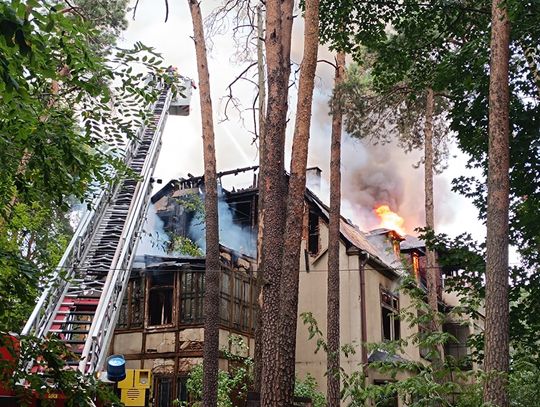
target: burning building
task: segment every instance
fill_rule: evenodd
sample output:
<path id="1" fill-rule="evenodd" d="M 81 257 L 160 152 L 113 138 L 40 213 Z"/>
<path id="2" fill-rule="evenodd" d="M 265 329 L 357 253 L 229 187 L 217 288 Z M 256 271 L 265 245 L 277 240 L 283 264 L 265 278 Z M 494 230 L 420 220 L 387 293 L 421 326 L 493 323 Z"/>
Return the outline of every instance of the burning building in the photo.
<path id="1" fill-rule="evenodd" d="M 201 215 L 201 199 L 204 195 L 204 178 L 191 176 L 170 181 L 151 198 L 155 212 L 164 225 L 161 233 L 167 236 L 166 250 L 160 255 L 141 254 L 134 264 L 110 352 L 124 354 L 128 369 L 147 369 L 152 375 L 153 389 L 150 395 L 154 406 L 169 406 L 174 399 L 187 400 L 186 379 L 191 368 L 202 361 L 203 336 L 204 260 L 204 221 Z M 397 290 L 404 273 L 412 272 L 421 285 L 425 276 L 424 258 L 425 251 L 423 242 L 415 238 L 402 236 L 402 232 L 385 227 L 366 233 L 343 217 L 340 222 L 340 289 L 341 295 L 340 318 L 342 343 L 376 343 L 404 338 L 426 327 L 412 327 L 395 317 L 399 310 L 410 305 L 411 299 Z M 218 177 L 241 174 L 252 176 L 252 184 L 243 189 L 221 189 L 219 206 L 221 255 L 220 330 L 220 348 L 231 349 L 230 334 L 238 335 L 247 346 L 240 356 L 253 356 L 258 293 L 256 289 L 257 264 L 256 260 L 258 199 L 257 180 L 257 166 L 219 173 Z M 299 313 L 311 311 L 321 327 L 326 327 L 326 299 L 327 286 L 328 208 L 311 190 L 306 189 L 300 273 Z M 298 324 L 296 370 L 300 377 L 310 374 L 316 378 L 321 390 L 325 390 L 326 356 L 323 352 L 315 353 L 316 343 L 309 341 L 307 328 Z M 358 353 L 342 361 L 345 371 L 352 372 L 364 364 L 369 383 L 382 383 L 390 379 L 368 367 L 370 362 L 379 361 L 387 355 L 381 351 L 369 352 L 362 346 Z M 475 327 L 470 323 L 444 326 L 462 341 L 446 351 L 460 358 L 467 354 L 465 340 Z M 409 343 L 401 357 L 414 361 L 422 361 L 426 356 L 423 350 Z M 456 305 L 456 298 L 444 298 L 441 293 L 441 305 Z M 228 370 L 228 362 L 225 358 L 220 361 L 220 369 Z M 310 177 L 320 176 L 320 171 L 311 171 Z M 389 405 L 399 405 L 397 400 L 389 400 Z"/>

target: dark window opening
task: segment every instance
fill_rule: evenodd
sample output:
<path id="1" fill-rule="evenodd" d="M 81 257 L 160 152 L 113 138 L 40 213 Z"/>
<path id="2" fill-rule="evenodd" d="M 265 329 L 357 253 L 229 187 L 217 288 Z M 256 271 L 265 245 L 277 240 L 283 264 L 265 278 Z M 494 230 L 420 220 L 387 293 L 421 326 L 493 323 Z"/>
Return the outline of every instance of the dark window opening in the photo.
<path id="1" fill-rule="evenodd" d="M 443 325 L 443 332 L 450 334 L 454 338 L 451 338 L 445 343 L 444 348 L 445 355 L 447 358 L 451 358 L 457 363 L 461 365 L 460 367 L 464 369 L 471 369 L 472 366 L 468 357 L 468 349 L 467 342 L 469 335 L 469 326 L 458 323 L 447 323 Z"/>
<path id="2" fill-rule="evenodd" d="M 319 217 L 316 213 L 309 211 L 308 228 L 308 250 L 311 255 L 316 255 L 319 251 Z"/>
<path id="3" fill-rule="evenodd" d="M 150 273 L 148 278 L 149 287 L 148 310 L 148 323 L 153 326 L 158 325 L 164 325 L 171 324 L 173 321 L 172 317 L 173 311 L 174 274 L 171 272 L 155 271 Z"/>
<path id="4" fill-rule="evenodd" d="M 380 294 L 381 298 L 381 308 L 382 330 L 382 334 L 383 340 L 389 341 L 401 339 L 400 338 L 399 302 L 399 298 L 394 294 L 385 290 L 381 290 Z"/>
<path id="5" fill-rule="evenodd" d="M 188 397 L 187 382 L 187 376 L 182 376 L 177 378 L 177 383 L 176 400 L 182 401 L 185 402 L 189 401 Z"/>
<path id="6" fill-rule="evenodd" d="M 169 377 L 158 376 L 154 378 L 154 390 L 155 388 L 154 397 L 155 402 L 153 406 L 160 407 L 169 407 L 172 402 L 173 378 Z"/>

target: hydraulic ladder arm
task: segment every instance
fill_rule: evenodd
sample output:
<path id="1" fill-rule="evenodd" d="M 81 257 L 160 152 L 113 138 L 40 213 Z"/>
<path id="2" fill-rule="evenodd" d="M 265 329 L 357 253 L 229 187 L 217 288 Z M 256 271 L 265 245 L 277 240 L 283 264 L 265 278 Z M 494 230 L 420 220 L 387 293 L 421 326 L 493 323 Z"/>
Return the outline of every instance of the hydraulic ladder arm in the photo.
<path id="1" fill-rule="evenodd" d="M 189 98 L 180 96 L 173 101 L 169 88 L 162 88 L 157 102 L 150 107 L 152 114 L 150 125 L 140 129 L 135 139 L 127 145 L 125 152 L 125 163 L 137 175 L 136 179 L 129 178 L 121 180 L 110 188 L 101 192 L 92 205 L 92 209 L 83 216 L 70 243 L 48 285 L 39 299 L 21 334 L 42 337 L 52 334 L 57 335 L 72 348 L 73 352 L 80 355 L 79 361 L 68 361 L 72 365 L 77 365 L 80 371 L 90 374 L 100 371 L 104 363 L 126 289 L 139 235 L 148 207 L 151 191 L 150 181 L 160 151 L 162 134 L 170 109 L 172 114 L 188 115 L 189 111 Z M 191 91 L 191 80 L 183 79 L 189 96 Z"/>

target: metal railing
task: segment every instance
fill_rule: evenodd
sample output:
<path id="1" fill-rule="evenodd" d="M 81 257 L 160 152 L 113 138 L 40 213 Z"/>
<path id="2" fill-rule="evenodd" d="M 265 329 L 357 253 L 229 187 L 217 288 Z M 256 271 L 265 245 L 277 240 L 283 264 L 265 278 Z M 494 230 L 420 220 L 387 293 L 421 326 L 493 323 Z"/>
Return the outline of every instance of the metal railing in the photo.
<path id="1" fill-rule="evenodd" d="M 140 228 L 149 202 L 151 191 L 150 181 L 157 159 L 161 143 L 161 136 L 168 112 L 171 99 L 171 93 L 169 90 L 161 114 L 140 174 L 141 179 L 137 184 L 127 216 L 123 231 L 107 277 L 99 303 L 81 357 L 79 368 L 82 372 L 93 373 L 101 369 L 106 357 L 106 352 L 110 343 L 125 291 L 128 285 L 130 270 L 138 240 L 136 233 Z"/>
<path id="2" fill-rule="evenodd" d="M 81 264 L 92 242 L 93 237 L 108 206 L 109 200 L 116 192 L 120 183 L 116 182 L 101 191 L 91 204 L 91 209 L 84 214 L 75 231 L 73 236 L 42 294 L 39 298 L 20 335 L 34 335 L 41 338 L 47 333 L 60 306 L 63 298 L 69 286 L 73 281 L 79 264 Z M 137 150 L 138 142 L 145 129 L 144 125 L 137 132 L 134 140 L 129 140 L 125 149 L 124 160 L 127 165 L 131 161 L 133 154 Z M 153 112 L 157 102 L 148 107 Z M 158 86 L 155 90 L 160 90 L 162 86 Z"/>

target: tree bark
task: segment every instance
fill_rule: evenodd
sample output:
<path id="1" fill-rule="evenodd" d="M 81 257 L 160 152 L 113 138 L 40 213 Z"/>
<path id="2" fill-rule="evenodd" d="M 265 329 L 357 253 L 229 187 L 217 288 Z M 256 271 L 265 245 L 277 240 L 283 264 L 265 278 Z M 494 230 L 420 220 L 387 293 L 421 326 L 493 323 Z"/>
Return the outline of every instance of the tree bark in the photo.
<path id="1" fill-rule="evenodd" d="M 205 315 L 203 359 L 204 363 L 203 382 L 203 407 L 217 407 L 218 364 L 219 354 L 219 307 L 220 273 L 219 238 L 216 165 L 212 106 L 203 23 L 198 0 L 188 0 L 193 23 L 197 65 L 199 80 L 200 98 L 202 122 L 203 152 L 204 159 L 205 207 L 206 259 L 205 282 L 204 311 Z"/>
<path id="2" fill-rule="evenodd" d="M 313 98 L 314 82 L 317 61 L 319 38 L 319 0 L 307 0 L 305 4 L 304 49 L 303 59 L 301 64 L 297 104 L 290 170 L 286 217 L 282 266 L 284 271 L 281 278 L 280 346 L 281 384 L 276 395 L 280 406 L 288 406 L 293 404 L 295 368 L 296 333 L 297 327 L 299 272 L 304 213 L 307 163 Z"/>
<path id="3" fill-rule="evenodd" d="M 282 253 L 286 206 L 283 198 L 286 194 L 286 184 L 284 168 L 284 152 L 288 90 L 288 83 L 290 72 L 290 46 L 293 0 L 267 0 L 266 5 L 267 13 L 265 42 L 266 47 L 268 92 L 267 110 L 265 123 L 266 127 L 263 155 L 261 159 L 259 188 L 263 195 L 262 216 L 263 221 L 262 230 L 261 270 L 263 274 L 262 317 L 263 337 L 262 361 L 261 406 L 279 406 L 277 398 L 281 372 L 278 365 L 280 308 L 280 288 L 282 265 Z"/>
<path id="4" fill-rule="evenodd" d="M 330 169 L 330 202 L 328 248 L 327 317 L 327 343 L 328 347 L 327 358 L 327 399 L 328 407 L 338 407 L 340 403 L 340 378 L 339 374 L 340 360 L 340 276 L 339 272 L 340 266 L 339 258 L 340 240 L 340 215 L 341 193 L 341 147 L 342 125 L 342 112 L 340 103 L 335 103 L 332 116 L 331 150 Z M 345 74 L 345 53 L 339 52 L 336 58 L 336 65 L 334 92 L 334 98 L 337 94 L 336 91 L 344 80 Z"/>
<path id="5" fill-rule="evenodd" d="M 263 40 L 264 34 L 264 21 L 262 9 L 262 3 L 257 8 L 257 32 L 258 36 L 257 43 L 257 55 L 259 99 L 258 104 L 259 109 L 258 116 L 259 132 L 258 136 L 259 140 L 259 158 L 263 157 L 264 145 L 266 101 L 266 81 L 264 69 L 264 44 Z M 262 303 L 258 301 L 256 305 L 257 309 L 255 336 L 254 365 L 254 391 L 260 393 L 261 389 L 262 363 Z M 263 215 L 263 193 L 262 188 L 259 188 L 258 207 L 258 221 L 257 258 L 260 266 L 262 244 L 262 239 L 264 222 Z M 259 266 L 257 274 L 257 284 L 258 298 L 262 297 L 263 275 L 261 268 Z M 260 176 L 259 181 L 260 186 Z"/>
<path id="6" fill-rule="evenodd" d="M 488 177 L 486 259 L 486 286 L 485 351 L 484 370 L 487 375 L 484 385 L 484 402 L 499 407 L 509 406 L 508 394 L 509 342 L 508 257 L 509 233 L 509 149 L 510 128 L 509 123 L 509 58 L 510 24 L 508 18 L 508 13 L 502 0 L 492 0 L 491 58 L 490 67 Z"/>
<path id="7" fill-rule="evenodd" d="M 427 229 L 434 232 L 434 209 L 433 176 L 434 172 L 433 135 L 433 119 L 435 103 L 433 89 L 429 88 L 426 95 L 425 130 L 424 131 L 424 150 L 425 162 L 424 166 L 425 178 L 425 220 Z M 440 332 L 441 328 L 438 316 L 438 298 L 440 275 L 439 269 L 437 264 L 435 252 L 426 247 L 426 265 L 427 291 L 428 303 L 434 316 L 431 321 L 430 331 L 434 332 Z M 436 349 L 438 354 L 435 362 L 438 363 L 442 361 L 444 357 L 444 349 L 442 344 L 437 344 Z"/>

